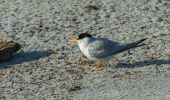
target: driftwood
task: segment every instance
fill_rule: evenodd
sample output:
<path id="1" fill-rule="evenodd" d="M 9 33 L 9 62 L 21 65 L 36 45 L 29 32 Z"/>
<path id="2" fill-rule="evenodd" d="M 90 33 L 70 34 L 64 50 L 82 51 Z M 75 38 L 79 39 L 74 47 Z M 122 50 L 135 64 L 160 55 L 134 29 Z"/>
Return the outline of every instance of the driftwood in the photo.
<path id="1" fill-rule="evenodd" d="M 12 41 L 0 41 L 0 62 L 4 62 L 11 59 L 14 53 L 18 51 L 21 47 L 20 44 L 17 43 Z"/>

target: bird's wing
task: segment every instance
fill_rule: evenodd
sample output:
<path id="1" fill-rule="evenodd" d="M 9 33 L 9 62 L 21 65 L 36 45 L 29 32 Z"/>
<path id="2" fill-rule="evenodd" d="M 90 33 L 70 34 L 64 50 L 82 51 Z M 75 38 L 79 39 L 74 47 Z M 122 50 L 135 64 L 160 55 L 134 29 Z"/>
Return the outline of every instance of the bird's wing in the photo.
<path id="1" fill-rule="evenodd" d="M 145 45 L 146 44 L 141 44 L 142 42 L 146 40 L 146 38 L 144 39 L 142 39 L 132 43 L 126 44 L 121 44 L 117 42 L 115 42 L 108 40 L 100 39 L 95 41 L 90 44 L 89 44 L 88 48 L 89 52 L 92 57 L 99 58 L 99 59 L 101 58 L 105 58 L 115 54 L 120 53 L 124 51 L 129 49 L 134 48 Z"/>
<path id="2" fill-rule="evenodd" d="M 103 39 L 99 39 L 97 40 L 96 40 L 93 42 L 89 44 L 88 48 L 89 52 L 92 57 L 100 59 L 105 58 L 109 56 L 114 52 L 118 50 L 116 50 L 118 45 L 121 45 L 119 43 L 108 40 Z"/>
<path id="3" fill-rule="evenodd" d="M 148 38 L 143 38 L 145 39 L 138 40 L 138 41 L 126 44 L 122 44 L 115 46 L 116 48 L 112 50 L 114 50 L 109 56 L 119 53 L 120 53 L 129 49 L 130 49 L 142 46 L 147 45 L 145 44 L 140 44 Z"/>

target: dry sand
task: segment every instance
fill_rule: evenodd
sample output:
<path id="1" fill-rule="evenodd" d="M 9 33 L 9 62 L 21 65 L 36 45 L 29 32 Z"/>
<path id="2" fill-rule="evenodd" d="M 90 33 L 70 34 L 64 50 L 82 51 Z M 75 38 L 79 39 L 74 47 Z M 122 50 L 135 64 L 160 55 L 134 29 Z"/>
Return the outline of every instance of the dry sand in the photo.
<path id="1" fill-rule="evenodd" d="M 0 64 L 0 99 L 3 100 L 170 100 L 170 0 L 0 0 L 0 40 L 13 40 L 18 42 L 22 45 L 22 49 L 17 53 L 12 60 Z M 112 65 L 98 69 L 94 68 L 92 63 L 81 53 L 77 45 L 68 43 L 67 40 L 72 37 L 77 37 L 78 33 L 87 32 L 97 37 L 106 37 L 111 40 L 118 41 L 122 43 L 132 42 L 147 37 L 146 46 L 130 50 L 130 52 L 134 54 L 129 55 L 125 52 L 115 56 L 115 58 L 111 61 Z"/>

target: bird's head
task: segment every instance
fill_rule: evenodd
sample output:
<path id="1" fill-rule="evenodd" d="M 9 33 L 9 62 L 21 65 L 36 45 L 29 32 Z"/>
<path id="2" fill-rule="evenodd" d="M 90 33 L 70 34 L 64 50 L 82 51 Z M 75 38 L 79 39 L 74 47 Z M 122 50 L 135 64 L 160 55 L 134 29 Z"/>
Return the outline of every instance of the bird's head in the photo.
<path id="1" fill-rule="evenodd" d="M 87 47 L 92 40 L 92 36 L 90 34 L 86 33 L 82 33 L 80 34 L 79 34 L 77 39 L 73 38 L 69 40 L 69 42 L 78 43 L 79 46 L 82 52 L 86 47 Z"/>
<path id="2" fill-rule="evenodd" d="M 86 33 L 83 33 L 79 34 L 77 39 L 75 38 L 73 38 L 69 39 L 69 42 L 77 43 L 81 43 L 82 41 L 86 42 L 87 41 L 88 42 L 92 37 L 90 34 Z"/>

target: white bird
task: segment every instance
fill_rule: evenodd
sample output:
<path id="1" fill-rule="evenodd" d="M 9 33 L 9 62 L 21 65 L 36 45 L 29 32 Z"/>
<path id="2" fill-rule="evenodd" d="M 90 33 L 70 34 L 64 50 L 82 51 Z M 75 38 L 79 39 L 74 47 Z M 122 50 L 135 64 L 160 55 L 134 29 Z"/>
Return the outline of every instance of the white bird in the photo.
<path id="1" fill-rule="evenodd" d="M 140 40 L 132 43 L 124 44 L 123 44 L 116 42 L 106 39 L 102 38 L 96 38 L 91 36 L 91 35 L 87 33 L 83 33 L 79 35 L 77 39 L 71 39 L 68 41 L 73 42 L 77 42 L 79 46 L 80 49 L 87 58 L 94 61 L 98 61 L 100 62 L 96 63 L 96 68 L 99 68 L 103 66 L 104 65 L 103 63 L 106 59 L 110 59 L 113 55 L 120 53 L 129 49 L 134 48 L 145 45 L 146 44 L 141 44 L 142 42 L 146 40 L 146 38 Z"/>

